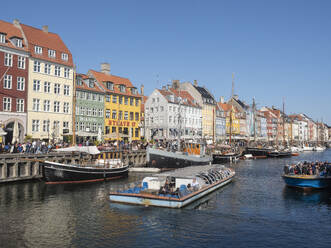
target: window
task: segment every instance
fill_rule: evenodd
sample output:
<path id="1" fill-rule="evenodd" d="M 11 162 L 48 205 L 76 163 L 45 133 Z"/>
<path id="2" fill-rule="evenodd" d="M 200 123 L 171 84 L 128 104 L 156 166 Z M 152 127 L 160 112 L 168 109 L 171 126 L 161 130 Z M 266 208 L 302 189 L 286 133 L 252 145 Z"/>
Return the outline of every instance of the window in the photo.
<path id="1" fill-rule="evenodd" d="M 11 111 L 11 98 L 7 97 L 4 97 L 3 100 L 3 110 L 6 111 Z"/>
<path id="2" fill-rule="evenodd" d="M 48 52 L 48 56 L 51 58 L 55 58 L 56 56 L 56 51 L 54 50 L 49 49 Z"/>
<path id="3" fill-rule="evenodd" d="M 63 121 L 63 128 L 68 129 L 69 127 L 69 121 Z"/>
<path id="4" fill-rule="evenodd" d="M 85 115 L 85 111 L 83 107 L 80 107 L 79 115 L 80 114 L 81 115 Z"/>
<path id="5" fill-rule="evenodd" d="M 130 98 L 130 106 L 133 106 L 134 102 L 134 98 Z"/>
<path id="6" fill-rule="evenodd" d="M 46 74 L 50 74 L 51 70 L 51 65 L 46 63 L 45 62 L 44 73 Z"/>
<path id="7" fill-rule="evenodd" d="M 63 105 L 63 113 L 69 113 L 69 102 L 64 102 Z"/>
<path id="8" fill-rule="evenodd" d="M 0 43 L 5 43 L 6 42 L 5 37 L 6 37 L 5 34 L 1 33 L 0 34 Z"/>
<path id="9" fill-rule="evenodd" d="M 70 87 L 69 85 L 64 85 L 64 95 L 69 96 L 70 94 L 70 89 L 69 91 Z"/>
<path id="10" fill-rule="evenodd" d="M 160 106 L 160 110 L 161 112 L 164 111 L 164 107 L 162 106 Z"/>
<path id="11" fill-rule="evenodd" d="M 70 70 L 69 68 L 64 68 L 64 76 L 65 78 L 69 78 Z"/>
<path id="12" fill-rule="evenodd" d="M 91 93 L 88 92 L 87 95 L 86 99 L 89 100 L 91 99 Z"/>
<path id="13" fill-rule="evenodd" d="M 16 38 L 15 40 L 14 38 L 14 42 L 15 46 L 21 48 L 22 46 L 22 39 L 20 39 Z"/>
<path id="14" fill-rule="evenodd" d="M 103 117 L 103 110 L 101 109 L 99 109 L 98 112 L 99 117 Z"/>
<path id="15" fill-rule="evenodd" d="M 92 115 L 92 110 L 93 109 L 89 108 L 87 110 L 87 115 L 90 116 Z"/>
<path id="16" fill-rule="evenodd" d="M 125 86 L 124 85 L 120 85 L 120 91 L 124 93 L 125 91 Z"/>
<path id="17" fill-rule="evenodd" d="M 25 69 L 25 64 L 26 58 L 21 56 L 18 56 L 18 65 L 17 65 L 19 69 Z"/>
<path id="18" fill-rule="evenodd" d="M 81 97 L 79 98 L 84 99 L 85 99 L 85 92 L 81 92 L 80 94 L 82 95 L 80 95 Z"/>
<path id="19" fill-rule="evenodd" d="M 155 103 L 155 98 L 152 98 L 152 103 Z"/>
<path id="20" fill-rule="evenodd" d="M 17 90 L 22 91 L 24 91 L 25 87 L 25 78 L 23 77 L 17 77 Z"/>
<path id="21" fill-rule="evenodd" d="M 92 100 L 95 101 L 97 100 L 97 95 L 93 93 L 92 94 Z"/>
<path id="22" fill-rule="evenodd" d="M 32 132 L 39 132 L 39 120 L 32 120 Z"/>
<path id="23" fill-rule="evenodd" d="M 106 109 L 106 118 L 110 118 L 110 110 L 108 109 Z"/>
<path id="24" fill-rule="evenodd" d="M 52 83 L 48 82 L 45 81 L 44 84 L 44 92 L 46 93 L 50 93 L 50 84 Z"/>
<path id="25" fill-rule="evenodd" d="M 119 127 L 119 131 L 117 132 L 122 133 L 122 127 Z"/>
<path id="26" fill-rule="evenodd" d="M 85 123 L 84 122 L 80 122 L 80 129 L 81 131 L 85 131 Z"/>
<path id="27" fill-rule="evenodd" d="M 123 112 L 121 111 L 119 111 L 119 118 L 117 119 L 122 120 L 123 116 Z"/>
<path id="28" fill-rule="evenodd" d="M 139 137 L 139 129 L 137 128 L 135 128 L 135 137 Z"/>
<path id="29" fill-rule="evenodd" d="M 102 95 L 98 95 L 98 100 L 99 102 L 103 102 L 103 98 Z"/>
<path id="30" fill-rule="evenodd" d="M 110 102 L 110 95 L 106 95 L 106 102 Z"/>
<path id="31" fill-rule="evenodd" d="M 116 110 L 112 110 L 112 119 L 116 119 L 117 117 L 117 111 Z"/>
<path id="32" fill-rule="evenodd" d="M 38 99 L 34 98 L 33 101 L 33 111 L 39 111 L 40 107 L 39 109 L 40 105 L 40 99 Z"/>
<path id="33" fill-rule="evenodd" d="M 169 123 L 172 123 L 172 116 L 169 116 Z"/>
<path id="34" fill-rule="evenodd" d="M 4 86 L 2 86 L 6 89 L 12 89 L 12 75 L 5 75 L 4 78 Z"/>
<path id="35" fill-rule="evenodd" d="M 89 81 L 89 88 L 94 88 L 94 81 L 95 80 L 91 79 Z"/>
<path id="36" fill-rule="evenodd" d="M 43 131 L 45 132 L 49 132 L 50 120 L 44 120 L 43 123 Z"/>
<path id="37" fill-rule="evenodd" d="M 61 70 L 60 66 L 55 66 L 54 76 L 55 75 L 56 76 L 60 76 L 60 72 Z"/>
<path id="38" fill-rule="evenodd" d="M 92 131 L 95 132 L 97 131 L 97 125 L 98 124 L 94 123 L 92 125 Z"/>
<path id="39" fill-rule="evenodd" d="M 117 103 L 117 97 L 118 96 L 114 95 L 113 95 L 112 99 L 113 97 L 112 101 L 113 103 Z"/>
<path id="40" fill-rule="evenodd" d="M 24 112 L 24 99 L 16 99 L 16 111 L 19 112 Z"/>
<path id="41" fill-rule="evenodd" d="M 5 53 L 5 57 L 4 64 L 5 66 L 9 66 L 12 67 L 13 61 L 13 55 L 11 54 Z"/>
<path id="42" fill-rule="evenodd" d="M 38 54 L 42 54 L 42 47 L 36 46 L 35 47 L 35 53 Z"/>
<path id="43" fill-rule="evenodd" d="M 125 105 L 128 105 L 128 97 L 125 97 Z"/>
<path id="44" fill-rule="evenodd" d="M 119 96 L 119 104 L 123 104 L 123 97 L 121 96 Z"/>
<path id="45" fill-rule="evenodd" d="M 92 114 L 93 116 L 97 116 L 97 112 L 96 108 L 93 108 L 92 110 Z"/>
<path id="46" fill-rule="evenodd" d="M 60 94 L 60 84 L 56 83 L 54 85 L 54 93 L 56 94 Z"/>
<path id="47" fill-rule="evenodd" d="M 109 134 L 110 132 L 110 128 L 111 127 L 107 126 L 105 128 L 105 134 Z"/>
<path id="48" fill-rule="evenodd" d="M 135 101 L 137 107 L 138 105 L 139 107 L 139 99 L 136 99 L 136 103 Z"/>
<path id="49" fill-rule="evenodd" d="M 126 110 L 124 113 L 124 120 L 128 120 L 128 112 Z"/>
<path id="50" fill-rule="evenodd" d="M 139 121 L 139 113 L 137 111 L 135 114 L 135 121 Z"/>
<path id="51" fill-rule="evenodd" d="M 34 65 L 33 70 L 35 72 L 40 72 L 40 62 L 38 61 L 34 61 Z"/>
<path id="52" fill-rule="evenodd" d="M 44 104 L 43 102 L 44 106 L 44 111 L 46 112 L 50 112 L 50 100 L 44 100 Z"/>
<path id="53" fill-rule="evenodd" d="M 62 60 L 67 61 L 68 61 L 68 54 L 64 53 L 62 53 L 61 56 Z"/>
<path id="54" fill-rule="evenodd" d="M 54 112 L 59 113 L 60 111 L 60 102 L 58 101 L 54 101 Z"/>
<path id="55" fill-rule="evenodd" d="M 116 133 L 116 127 L 112 127 L 112 133 Z"/>
<path id="56" fill-rule="evenodd" d="M 110 90 L 113 90 L 113 85 L 115 85 L 111 82 L 106 82 L 106 88 Z"/>
<path id="57" fill-rule="evenodd" d="M 130 112 L 130 119 L 132 122 L 134 115 L 134 113 L 132 112 Z"/>
<path id="58" fill-rule="evenodd" d="M 169 106 L 169 112 L 173 111 L 172 110 L 172 106 Z"/>

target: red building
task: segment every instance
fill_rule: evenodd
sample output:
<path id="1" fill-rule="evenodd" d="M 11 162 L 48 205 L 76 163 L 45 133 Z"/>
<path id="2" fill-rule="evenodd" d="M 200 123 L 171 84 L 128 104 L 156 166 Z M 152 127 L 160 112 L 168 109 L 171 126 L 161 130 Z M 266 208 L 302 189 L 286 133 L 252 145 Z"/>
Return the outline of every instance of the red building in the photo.
<path id="1" fill-rule="evenodd" d="M 16 20 L 12 23 L 5 22 L 0 20 L 0 124 L 7 133 L 6 136 L 0 138 L 0 142 L 11 143 L 13 139 L 13 133 L 18 142 L 22 142 L 26 133 L 27 92 L 28 78 L 28 51 L 27 42 L 19 27 Z M 14 125 L 16 121 L 17 125 Z"/>

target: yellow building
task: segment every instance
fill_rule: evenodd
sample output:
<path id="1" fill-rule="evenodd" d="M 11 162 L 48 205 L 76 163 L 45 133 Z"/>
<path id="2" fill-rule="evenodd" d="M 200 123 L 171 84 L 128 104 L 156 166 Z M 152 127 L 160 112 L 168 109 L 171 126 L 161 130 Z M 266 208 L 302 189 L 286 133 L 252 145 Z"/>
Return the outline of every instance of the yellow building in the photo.
<path id="1" fill-rule="evenodd" d="M 93 70 L 89 70 L 88 75 L 94 78 L 97 82 L 105 91 L 105 119 L 104 140 L 125 140 L 129 141 L 136 140 L 140 140 L 140 136 L 141 100 L 141 96 L 138 92 L 137 88 L 133 86 L 130 80 L 126 78 L 115 76 L 110 74 L 110 64 L 105 63 L 101 65 L 101 73 Z"/>
<path id="2" fill-rule="evenodd" d="M 73 91 L 73 62 L 71 53 L 58 35 L 53 33 L 48 32 L 48 27 L 44 26 L 42 30 L 22 24 L 21 26 L 29 45 L 29 51 L 30 53 L 29 64 L 28 95 L 27 102 L 27 134 L 32 136 L 33 139 L 38 139 L 51 140 L 56 142 L 62 140 L 65 135 L 72 132 L 72 113 Z"/>
<path id="3" fill-rule="evenodd" d="M 226 115 L 226 134 L 229 135 L 230 133 L 230 125 L 231 127 L 231 131 L 232 135 L 240 135 L 240 119 L 238 116 L 238 114 L 236 108 L 229 104 L 223 103 L 218 103 L 221 108 L 222 108 Z M 231 114 L 231 118 L 230 120 L 230 116 Z M 232 125 L 229 124 L 232 123 Z"/>

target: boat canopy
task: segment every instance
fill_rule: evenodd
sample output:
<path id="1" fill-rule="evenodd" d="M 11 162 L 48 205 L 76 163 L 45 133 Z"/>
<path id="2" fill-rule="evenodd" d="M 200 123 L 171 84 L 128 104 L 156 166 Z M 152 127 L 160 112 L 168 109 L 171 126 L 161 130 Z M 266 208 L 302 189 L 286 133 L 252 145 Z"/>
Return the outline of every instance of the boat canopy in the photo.
<path id="1" fill-rule="evenodd" d="M 71 146 L 73 147 L 60 148 L 55 150 L 55 151 L 60 152 L 78 152 L 87 153 L 93 155 L 100 154 L 100 152 L 96 146 Z"/>

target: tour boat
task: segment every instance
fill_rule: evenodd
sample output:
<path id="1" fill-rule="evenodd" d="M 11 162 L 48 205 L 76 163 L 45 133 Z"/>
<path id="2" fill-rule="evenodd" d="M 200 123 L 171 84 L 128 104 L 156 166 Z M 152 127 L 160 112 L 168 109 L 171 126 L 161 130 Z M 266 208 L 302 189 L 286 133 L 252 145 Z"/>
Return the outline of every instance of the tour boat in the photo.
<path id="1" fill-rule="evenodd" d="M 326 147 L 316 146 L 316 148 L 315 146 L 313 150 L 316 151 L 325 151 L 326 149 Z"/>
<path id="2" fill-rule="evenodd" d="M 207 165 L 205 166 L 198 166 L 188 167 L 150 176 L 144 178 L 139 186 L 125 190 L 110 193 L 109 198 L 113 202 L 149 206 L 165 207 L 170 208 L 182 208 L 229 183 L 233 180 L 235 173 L 233 170 L 222 165 Z"/>
<path id="3" fill-rule="evenodd" d="M 77 152 L 89 154 L 90 158 L 84 161 L 84 156 L 78 163 L 74 163 L 68 164 L 49 161 L 40 161 L 40 163 L 43 168 L 43 180 L 45 180 L 47 185 L 48 184 L 81 183 L 101 181 L 115 179 L 128 176 L 129 165 L 124 165 L 120 159 L 113 159 L 101 158 L 100 153 L 96 147 L 91 146 L 89 147 L 71 147 L 67 148 L 57 149 L 57 151 L 66 151 Z"/>

